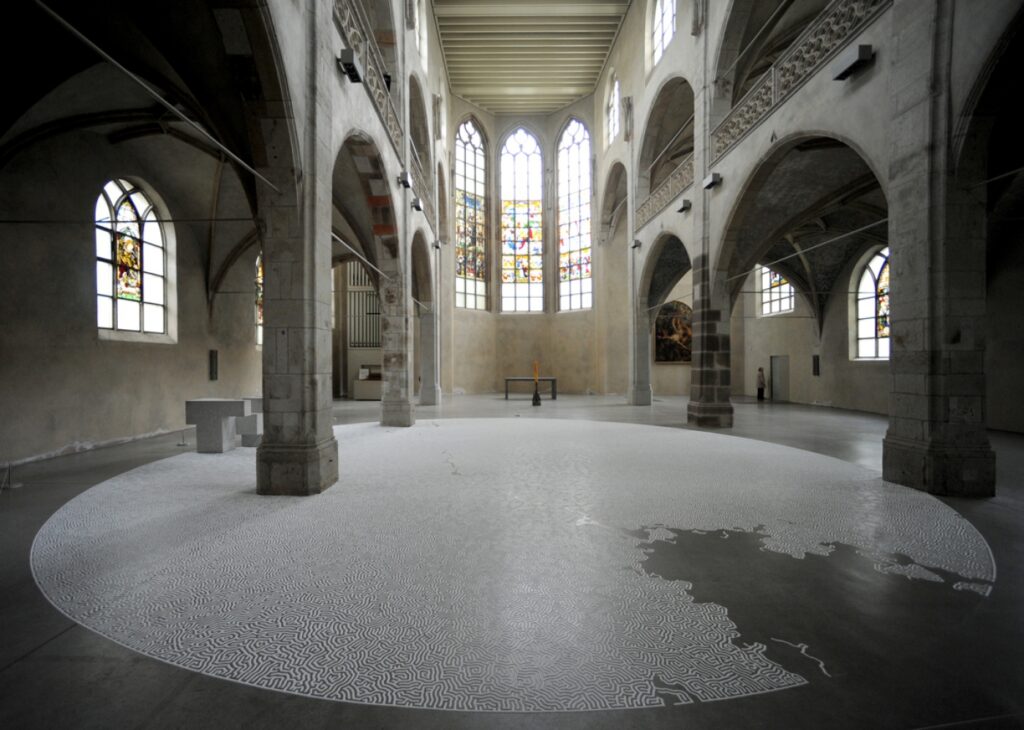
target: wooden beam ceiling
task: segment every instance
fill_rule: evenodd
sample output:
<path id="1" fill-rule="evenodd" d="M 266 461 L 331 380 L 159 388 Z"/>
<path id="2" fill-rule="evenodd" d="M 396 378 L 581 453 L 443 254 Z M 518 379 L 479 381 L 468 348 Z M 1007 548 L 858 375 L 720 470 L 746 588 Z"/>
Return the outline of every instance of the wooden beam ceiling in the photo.
<path id="1" fill-rule="evenodd" d="M 631 0 L 616 2 L 595 2 L 583 0 L 563 0 L 545 3 L 510 0 L 432 0 L 450 81 L 454 93 L 493 113 L 550 113 L 592 93 Z"/>

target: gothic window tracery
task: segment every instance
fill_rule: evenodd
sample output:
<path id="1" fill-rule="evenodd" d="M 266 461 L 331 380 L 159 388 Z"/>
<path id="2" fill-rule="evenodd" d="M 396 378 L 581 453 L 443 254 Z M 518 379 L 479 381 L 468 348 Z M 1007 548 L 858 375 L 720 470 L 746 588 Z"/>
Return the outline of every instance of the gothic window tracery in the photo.
<path id="1" fill-rule="evenodd" d="M 541 151 L 537 139 L 521 126 L 508 137 L 502 149 L 500 161 L 501 189 L 501 308 L 502 312 L 543 312 L 543 284 L 544 245 L 543 240 L 543 168 Z"/>
<path id="2" fill-rule="evenodd" d="M 100 329 L 164 335 L 167 331 L 167 271 L 169 267 L 163 233 L 157 212 L 150 200 L 137 185 L 122 179 L 107 182 L 95 204 L 95 233 L 97 324 Z"/>

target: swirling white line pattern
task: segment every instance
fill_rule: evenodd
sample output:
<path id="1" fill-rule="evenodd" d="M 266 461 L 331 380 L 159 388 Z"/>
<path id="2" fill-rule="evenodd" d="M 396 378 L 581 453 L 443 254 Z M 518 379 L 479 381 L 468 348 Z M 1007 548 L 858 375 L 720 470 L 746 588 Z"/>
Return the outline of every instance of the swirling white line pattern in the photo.
<path id="1" fill-rule="evenodd" d="M 676 530 L 748 530 L 763 535 L 763 548 L 793 555 L 828 554 L 834 542 L 844 542 L 872 555 L 893 554 L 959 577 L 962 583 L 986 587 L 996 576 L 988 546 L 968 522 L 929 495 L 883 483 L 871 472 L 823 456 L 731 437 L 647 426 L 531 419 L 428 421 L 411 430 L 371 425 L 337 427 L 342 482 L 320 496 L 300 499 L 255 496 L 253 451 L 239 450 L 220 455 L 184 454 L 142 467 L 90 489 L 58 511 L 38 533 L 30 558 L 36 580 L 50 601 L 74 620 L 132 649 L 194 671 L 269 689 L 349 702 L 454 710 L 522 712 L 661 707 L 665 693 L 682 703 L 740 697 L 806 684 L 805 678 L 766 658 L 764 645 L 742 643 L 725 606 L 693 602 L 690 583 L 653 576 L 642 570 L 646 547 Z"/>

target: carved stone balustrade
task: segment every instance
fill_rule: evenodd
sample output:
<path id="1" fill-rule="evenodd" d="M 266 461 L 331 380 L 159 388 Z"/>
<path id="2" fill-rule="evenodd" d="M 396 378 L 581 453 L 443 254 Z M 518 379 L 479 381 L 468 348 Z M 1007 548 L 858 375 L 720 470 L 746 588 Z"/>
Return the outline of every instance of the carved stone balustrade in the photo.
<path id="1" fill-rule="evenodd" d="M 891 0 L 835 0 L 813 21 L 746 95 L 734 107 L 712 133 L 712 158 L 717 161 L 849 43 L 891 4 Z"/>
<path id="2" fill-rule="evenodd" d="M 396 153 L 401 157 L 403 133 L 399 115 L 393 103 L 384 77 L 388 70 L 375 38 L 372 26 L 360 0 L 335 0 L 334 17 L 346 43 L 353 49 L 361 61 L 364 69 L 365 76 L 363 83 L 386 130 Z"/>
<path id="3" fill-rule="evenodd" d="M 693 155 L 691 154 L 681 160 L 673 172 L 644 200 L 638 206 L 636 212 L 636 229 L 638 230 L 648 223 L 693 183 L 694 175 Z"/>

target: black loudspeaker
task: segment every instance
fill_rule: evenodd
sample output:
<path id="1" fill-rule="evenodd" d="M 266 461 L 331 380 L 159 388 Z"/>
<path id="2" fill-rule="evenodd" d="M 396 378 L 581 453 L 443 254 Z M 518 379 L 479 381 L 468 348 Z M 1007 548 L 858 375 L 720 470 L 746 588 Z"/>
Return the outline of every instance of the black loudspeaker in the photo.
<path id="1" fill-rule="evenodd" d="M 209 381 L 218 381 L 218 350 L 209 350 Z"/>
<path id="2" fill-rule="evenodd" d="M 813 376 L 820 376 L 820 356 L 816 354 L 812 356 L 812 372 Z"/>

